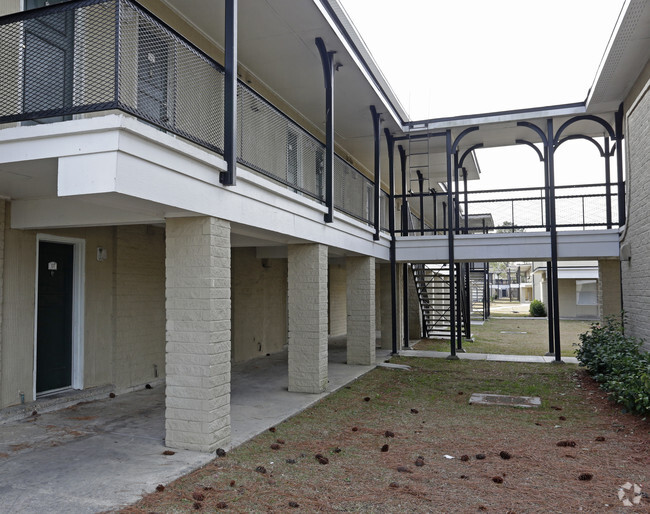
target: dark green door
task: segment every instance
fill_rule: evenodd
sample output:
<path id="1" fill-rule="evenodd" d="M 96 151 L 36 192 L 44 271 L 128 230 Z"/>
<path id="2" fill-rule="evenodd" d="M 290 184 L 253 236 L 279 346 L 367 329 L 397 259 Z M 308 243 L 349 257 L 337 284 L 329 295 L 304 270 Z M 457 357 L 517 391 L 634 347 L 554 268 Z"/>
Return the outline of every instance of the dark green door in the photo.
<path id="1" fill-rule="evenodd" d="M 36 113 L 50 111 L 66 111 L 72 107 L 73 95 L 74 53 L 74 12 L 70 10 L 26 20 L 24 24 L 24 90 L 23 107 L 25 113 Z M 26 0 L 25 9 L 27 10 L 63 2 L 65 0 Z M 71 119 L 69 115 L 64 115 L 31 120 L 36 123 L 43 123 Z"/>
<path id="2" fill-rule="evenodd" d="M 68 387 L 72 385 L 72 316 L 73 294 L 73 245 L 40 241 L 39 246 L 37 324 L 37 347 L 36 358 L 37 364 L 36 393 Z"/>

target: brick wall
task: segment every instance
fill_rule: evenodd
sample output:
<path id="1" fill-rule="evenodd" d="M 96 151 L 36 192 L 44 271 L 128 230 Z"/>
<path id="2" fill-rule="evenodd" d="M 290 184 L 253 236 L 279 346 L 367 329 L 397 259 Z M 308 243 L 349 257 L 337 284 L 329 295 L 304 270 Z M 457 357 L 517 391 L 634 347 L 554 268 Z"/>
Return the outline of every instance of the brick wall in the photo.
<path id="1" fill-rule="evenodd" d="M 626 136 L 627 154 L 627 197 L 628 211 L 627 228 L 622 245 L 629 245 L 630 259 L 621 263 L 623 298 L 623 306 L 627 316 L 627 330 L 630 335 L 644 339 L 646 349 L 650 350 L 650 276 L 650 203 L 650 91 L 646 90 L 640 94 L 636 104 L 630 103 L 627 113 L 627 132 Z"/>
<path id="2" fill-rule="evenodd" d="M 116 227 L 115 283 L 115 323 L 114 372 L 116 389 L 123 390 L 137 386 L 165 375 L 165 250 L 164 229 L 151 226 L 135 225 Z"/>
<path id="3" fill-rule="evenodd" d="M 232 248 L 232 351 L 233 361 L 243 361 L 251 358 L 281 351 L 288 341 L 287 336 L 287 259 L 257 259 L 255 248 Z"/>

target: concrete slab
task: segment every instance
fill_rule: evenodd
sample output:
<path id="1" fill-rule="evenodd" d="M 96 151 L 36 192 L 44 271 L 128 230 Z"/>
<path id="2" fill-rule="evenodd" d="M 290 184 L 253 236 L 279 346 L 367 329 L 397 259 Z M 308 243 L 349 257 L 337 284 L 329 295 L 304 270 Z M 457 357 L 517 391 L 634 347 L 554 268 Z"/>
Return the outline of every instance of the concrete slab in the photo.
<path id="1" fill-rule="evenodd" d="M 137 501 L 145 493 L 152 492 L 159 483 L 165 484 L 209 462 L 215 455 L 179 450 L 173 455 L 164 456 L 164 387 L 160 385 L 153 388 L 80 404 L 60 410 L 20 420 L 0 424 L 0 511 L 27 513 L 87 513 L 108 510 Z M 232 448 L 300 411 L 370 370 L 375 366 L 349 366 L 345 364 L 345 339 L 330 347 L 329 362 L 329 382 L 327 392 L 319 395 L 292 393 L 287 392 L 287 355 L 283 353 L 233 366 L 231 403 Z M 377 362 L 388 358 L 390 352 L 377 350 Z"/>
<path id="2" fill-rule="evenodd" d="M 381 363 L 376 366 L 391 369 L 411 370 L 412 369 L 410 366 L 406 365 L 397 364 L 391 363 Z"/>
<path id="3" fill-rule="evenodd" d="M 485 393 L 472 393 L 468 404 L 493 405 L 497 405 L 524 408 L 536 408 L 541 406 L 541 400 L 539 397 L 517 396 L 504 395 Z"/>
<path id="4" fill-rule="evenodd" d="M 511 362 L 534 363 L 551 363 L 555 360 L 553 356 L 508 355 L 496 354 L 472 353 L 456 353 L 460 360 L 482 360 L 498 362 Z M 449 352 L 431 351 L 403 350 L 399 352 L 399 356 L 410 357 L 437 358 L 446 358 L 450 355 Z M 566 363 L 577 364 L 579 363 L 576 357 L 562 357 L 562 362 Z"/>

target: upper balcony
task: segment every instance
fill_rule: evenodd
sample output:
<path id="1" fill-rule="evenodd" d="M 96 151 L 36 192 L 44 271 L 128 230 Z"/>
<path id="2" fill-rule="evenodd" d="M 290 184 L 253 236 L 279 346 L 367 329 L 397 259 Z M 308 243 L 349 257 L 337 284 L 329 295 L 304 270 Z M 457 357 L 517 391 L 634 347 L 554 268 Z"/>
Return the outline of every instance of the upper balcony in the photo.
<path id="1" fill-rule="evenodd" d="M 4 73 L 0 85 L 0 123 L 44 124 L 91 117 L 116 112 L 126 113 L 169 134 L 178 136 L 211 152 L 222 155 L 224 144 L 224 67 L 208 54 L 136 3 L 128 0 L 80 0 L 6 16 L 0 19 L 0 66 Z M 320 204 L 324 202 L 324 176 L 325 144 L 240 79 L 237 88 L 237 162 L 255 173 L 282 185 L 286 189 Z M 374 224 L 373 181 L 348 161 L 336 154 L 334 165 L 334 205 L 337 210 L 367 225 Z M 384 221 L 388 219 L 388 195 L 382 191 L 380 205 Z M 0 179 L 0 193 L 7 193 Z"/>
<path id="2" fill-rule="evenodd" d="M 540 154 L 540 134 L 548 117 L 561 127 L 557 145 L 581 135 L 591 138 L 604 134 L 603 127 L 586 119 L 568 123 L 586 113 L 584 104 L 410 123 L 378 69 L 332 1 L 297 2 L 294 9 L 266 0 L 244 3 L 240 13 L 240 79 L 237 86 L 237 162 L 258 179 L 275 184 L 270 189 L 297 198 L 320 216 L 325 198 L 324 95 L 321 64 L 313 37 L 322 37 L 337 56 L 335 123 L 337 154 L 334 161 L 334 205 L 340 214 L 364 229 L 357 232 L 370 240 L 375 219 L 374 180 L 380 180 L 380 228 L 389 230 L 391 180 L 387 152 L 380 151 L 380 175 L 373 173 L 373 128 L 368 107 L 373 104 L 382 112 L 383 127 L 404 154 L 401 175 L 395 162 L 394 191 L 398 260 L 439 260 L 444 256 L 450 219 L 463 259 L 463 238 L 476 239 L 473 248 L 481 244 L 476 233 L 497 231 L 492 258 L 502 258 L 515 240 L 503 231 L 538 232 L 538 244 L 548 245 L 549 214 L 544 210 L 551 195 L 557 204 L 555 224 L 559 229 L 602 229 L 616 232 L 624 183 L 615 177 L 580 190 L 537 188 L 474 192 L 452 177 L 452 196 L 447 193 L 449 161 L 454 163 L 453 173 L 474 182 L 481 174 L 474 150 L 481 147 L 528 143 Z M 219 12 L 208 17 L 210 2 L 187 4 L 174 0 L 147 2 L 165 22 L 130 0 L 77 0 L 0 18 L 0 68 L 0 124 L 44 124 L 93 118 L 117 112 L 136 119 L 145 133 L 154 127 L 168 139 L 178 139 L 220 158 L 224 145 L 225 78 L 218 47 L 223 38 Z M 15 176 L 32 173 L 17 162 L 44 159 L 38 152 L 26 154 L 21 150 L 0 161 L 0 195 L 16 200 L 57 196 L 80 176 L 76 175 L 67 182 L 50 178 L 46 189 L 15 187 Z M 410 228 L 403 214 L 407 203 L 416 220 Z M 456 141 L 465 137 L 452 156 L 445 137 Z M 68 154 L 51 166 L 66 171 Z M 193 212 L 190 199 L 179 212 Z M 416 256 L 405 250 L 415 246 L 423 250 Z M 72 139 L 84 129 L 80 126 L 69 131 Z M 90 194 L 74 187 L 65 194 Z M 614 113 L 608 112 L 606 121 L 613 125 Z M 26 204 L 21 213 L 30 212 L 32 204 Z M 297 31 L 306 18 L 312 23 Z M 426 140 L 424 153 L 416 147 Z M 426 184 L 422 183 L 422 171 L 426 167 Z M 46 141 L 40 132 L 35 139 Z M 22 228 L 37 226 L 24 222 Z"/>

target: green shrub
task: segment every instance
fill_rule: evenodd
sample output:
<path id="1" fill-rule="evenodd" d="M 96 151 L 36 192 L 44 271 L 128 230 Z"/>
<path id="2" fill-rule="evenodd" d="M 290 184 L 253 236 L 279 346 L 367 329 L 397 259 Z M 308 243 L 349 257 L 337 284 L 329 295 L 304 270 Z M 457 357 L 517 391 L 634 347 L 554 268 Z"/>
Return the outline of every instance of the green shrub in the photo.
<path id="1" fill-rule="evenodd" d="M 530 305 L 529 310 L 531 316 L 536 317 L 546 317 L 547 313 L 544 303 L 539 300 L 533 300 Z"/>
<path id="2" fill-rule="evenodd" d="M 610 396 L 613 400 L 623 405 L 626 410 L 642 414 L 650 412 L 650 355 L 640 349 L 642 342 L 623 333 L 623 326 L 621 320 L 614 317 L 608 317 L 603 324 L 595 323 L 591 325 L 591 331 L 580 335 L 580 342 L 577 346 L 576 354 L 579 361 Z"/>

